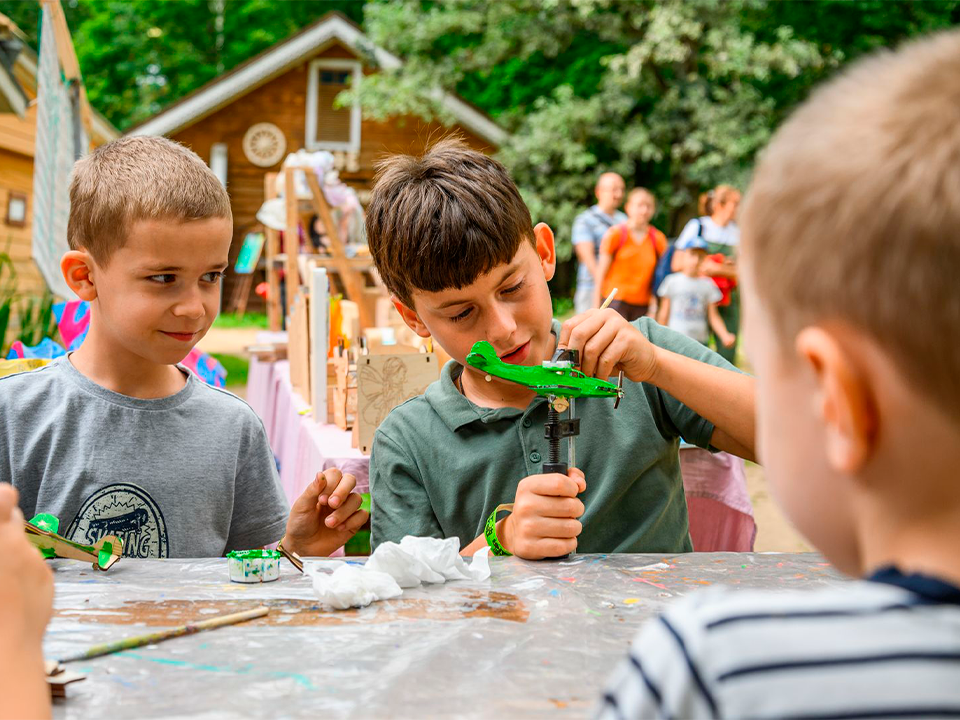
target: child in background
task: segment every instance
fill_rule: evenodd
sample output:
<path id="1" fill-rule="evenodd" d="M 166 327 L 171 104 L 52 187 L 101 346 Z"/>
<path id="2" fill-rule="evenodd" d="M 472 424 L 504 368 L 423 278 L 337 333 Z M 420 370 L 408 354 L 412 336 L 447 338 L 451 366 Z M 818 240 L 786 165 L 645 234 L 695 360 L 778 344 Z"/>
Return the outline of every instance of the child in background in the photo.
<path id="1" fill-rule="evenodd" d="M 859 578 L 843 587 L 803 592 L 712 589 L 686 597 L 644 628 L 603 699 L 602 717 L 821 718 L 960 717 L 960 481 L 960 286 L 960 236 L 948 230 L 960 224 L 960 35 L 956 30 L 873 56 L 819 90 L 786 122 L 762 154 L 743 211 L 742 283 L 747 350 L 757 372 L 757 441 L 772 490 L 796 526 L 841 572 Z"/>
<path id="2" fill-rule="evenodd" d="M 679 455 L 694 550 L 702 552 L 735 551 L 752 551 L 756 534 L 756 525 L 747 487 L 743 459 L 723 452 L 711 452 L 681 440 Z M 728 332 L 717 306 L 722 294 L 714 280 L 700 274 L 708 248 L 707 243 L 698 235 L 677 241 L 674 264 L 681 270 L 666 277 L 659 288 L 660 302 L 657 321 L 705 345 L 711 328 L 724 347 L 732 347 L 736 337 Z"/>
<path id="3" fill-rule="evenodd" d="M 50 692 L 46 682 L 42 649 L 42 639 L 52 612 L 53 594 L 53 574 L 46 565 L 40 552 L 27 541 L 23 528 L 24 517 L 17 506 L 18 498 L 16 490 L 7 483 L 0 482 L 0 555 L 3 561 L 4 580 L 0 585 L 0 699 L 0 720 L 27 718 L 45 718 L 50 716 Z"/>
<path id="4" fill-rule="evenodd" d="M 719 313 L 717 304 L 722 298 L 722 293 L 714 281 L 700 275 L 700 270 L 707 253 L 707 244 L 701 237 L 693 237 L 682 243 L 678 242 L 677 250 L 683 252 L 679 259 L 680 271 L 667 276 L 658 290 L 660 305 L 658 312 L 658 322 L 706 345 L 709 337 L 709 330 L 713 329 L 724 347 L 732 347 L 736 337 L 728 331 Z"/>
<path id="5" fill-rule="evenodd" d="M 610 306 L 630 322 L 647 314 L 652 299 L 651 282 L 659 259 L 667 249 L 667 240 L 663 233 L 648 223 L 656 211 L 656 202 L 651 192 L 644 188 L 634 188 L 628 195 L 625 207 L 627 221 L 608 230 L 601 243 L 597 274 L 603 282 L 595 289 L 593 307 L 597 308 L 615 287 L 619 292 Z"/>

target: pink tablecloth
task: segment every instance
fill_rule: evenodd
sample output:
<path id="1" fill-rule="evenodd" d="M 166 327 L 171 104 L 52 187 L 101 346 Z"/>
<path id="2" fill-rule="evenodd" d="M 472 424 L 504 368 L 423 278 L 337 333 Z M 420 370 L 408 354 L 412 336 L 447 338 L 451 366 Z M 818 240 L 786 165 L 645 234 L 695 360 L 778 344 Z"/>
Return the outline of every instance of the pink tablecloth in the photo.
<path id="1" fill-rule="evenodd" d="M 351 433 L 340 429 L 334 425 L 317 425 L 310 414 L 300 414 L 310 405 L 292 388 L 288 362 L 261 362 L 254 358 L 250 363 L 247 391 L 247 401 L 263 421 L 269 441 L 278 462 L 281 482 L 288 499 L 292 503 L 320 471 L 334 467 L 357 477 L 357 492 L 369 492 L 369 458 L 351 446 Z"/>
<path id="2" fill-rule="evenodd" d="M 680 449 L 680 463 L 688 509 L 691 536 L 695 552 L 752 552 L 756 535 L 756 525 L 747 489 L 743 460 L 727 453 L 711 453 L 704 449 L 690 447 Z"/>

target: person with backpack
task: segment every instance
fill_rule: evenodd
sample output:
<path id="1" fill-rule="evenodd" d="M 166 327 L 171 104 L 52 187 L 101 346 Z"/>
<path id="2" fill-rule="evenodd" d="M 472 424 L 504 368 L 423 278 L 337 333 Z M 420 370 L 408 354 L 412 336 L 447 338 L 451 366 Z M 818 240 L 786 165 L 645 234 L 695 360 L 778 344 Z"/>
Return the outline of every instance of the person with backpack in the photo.
<path id="1" fill-rule="evenodd" d="M 622 177 L 616 173 L 607 172 L 600 175 L 595 188 L 597 203 L 577 216 L 574 222 L 572 232 L 572 241 L 579 263 L 574 302 L 575 312 L 579 314 L 597 305 L 592 304 L 596 286 L 600 284 L 596 278 L 598 253 L 603 236 L 612 227 L 627 220 L 626 215 L 618 209 L 622 203 L 625 191 L 625 183 Z"/>
<path id="2" fill-rule="evenodd" d="M 739 337 L 740 315 L 740 299 L 737 284 L 738 273 L 736 263 L 740 239 L 740 231 L 734 219 L 738 210 L 741 194 L 737 189 L 729 185 L 720 185 L 700 196 L 699 205 L 700 217 L 689 220 L 675 243 L 682 247 L 696 237 L 701 237 L 708 245 L 708 255 L 702 265 L 701 272 L 713 280 L 724 295 L 718 305 L 720 314 L 728 331 Z M 736 360 L 737 342 L 726 348 L 721 340 L 712 334 L 717 352 L 731 363 Z"/>
<path id="3" fill-rule="evenodd" d="M 655 299 L 652 285 L 658 261 L 668 248 L 665 235 L 649 223 L 656 210 L 656 202 L 652 193 L 645 188 L 639 187 L 629 191 L 625 207 L 627 221 L 613 227 L 604 235 L 601 245 L 597 273 L 600 283 L 595 289 L 592 306 L 599 307 L 602 298 L 606 297 L 614 288 L 618 288 L 618 294 L 610 306 L 616 310 L 629 322 L 647 315 L 651 301 Z"/>

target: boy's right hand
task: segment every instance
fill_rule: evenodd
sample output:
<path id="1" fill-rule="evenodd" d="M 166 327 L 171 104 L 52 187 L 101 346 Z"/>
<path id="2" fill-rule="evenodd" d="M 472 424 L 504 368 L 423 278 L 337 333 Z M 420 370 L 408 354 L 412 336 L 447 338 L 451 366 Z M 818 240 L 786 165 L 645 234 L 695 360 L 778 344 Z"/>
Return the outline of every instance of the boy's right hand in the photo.
<path id="1" fill-rule="evenodd" d="M 584 514 L 584 505 L 576 496 L 586 489 L 584 474 L 578 469 L 572 468 L 567 476 L 556 474 L 535 475 L 524 478 L 518 485 L 512 513 L 498 523 L 497 530 L 498 539 L 505 549 L 520 558 L 533 560 L 567 555 L 575 550 L 582 526 L 578 518 Z"/>

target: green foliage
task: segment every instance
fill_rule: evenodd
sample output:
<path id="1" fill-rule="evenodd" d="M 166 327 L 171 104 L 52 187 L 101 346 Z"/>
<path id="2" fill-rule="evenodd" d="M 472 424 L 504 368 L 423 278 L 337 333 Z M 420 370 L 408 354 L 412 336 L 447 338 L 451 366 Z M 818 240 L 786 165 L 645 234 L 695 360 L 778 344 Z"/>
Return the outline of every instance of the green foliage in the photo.
<path id="1" fill-rule="evenodd" d="M 53 309 L 55 298 L 49 290 L 45 290 L 43 296 L 38 297 L 34 296 L 21 298 L 16 307 L 16 312 L 19 323 L 18 339 L 28 346 L 34 346 L 38 344 L 45 338 L 57 339 L 58 328 Z"/>
<path id="2" fill-rule="evenodd" d="M 221 363 L 227 372 L 227 386 L 246 386 L 249 370 L 249 360 L 240 356 L 229 354 L 212 353 L 211 356 Z"/>
<path id="3" fill-rule="evenodd" d="M 268 329 L 268 316 L 264 313 L 253 313 L 247 312 L 241 317 L 234 313 L 220 313 L 214 322 L 213 326 L 222 329 L 251 328 L 257 328 Z"/>
<path id="4" fill-rule="evenodd" d="M 386 0 L 366 6 L 366 30 L 372 40 L 404 58 L 405 66 L 367 79 L 360 91 L 365 114 L 378 118 L 406 112 L 451 123 L 452 117 L 439 104 L 434 88 L 456 91 L 494 116 L 513 136 L 498 154 L 518 183 L 535 221 L 547 221 L 557 233 L 559 259 L 570 261 L 569 233 L 574 216 L 592 202 L 592 188 L 599 173 L 609 169 L 623 174 L 629 186 L 649 186 L 660 200 L 654 223 L 672 236 L 694 212 L 698 194 L 722 182 L 745 187 L 755 155 L 789 111 L 845 62 L 917 34 L 960 23 L 957 0 L 910 2 L 906 0 L 821 0 L 817 2 L 780 2 L 769 0 L 506 0 L 482 4 L 469 0 Z"/>
<path id="5" fill-rule="evenodd" d="M 6 358 L 6 347 L 5 340 L 10 322 L 13 303 L 16 297 L 16 271 L 11 257 L 5 252 L 0 254 L 0 359 Z"/>
<path id="6" fill-rule="evenodd" d="M 91 103 L 122 131 L 144 120 L 179 98 L 320 18 L 329 11 L 338 10 L 356 22 L 362 20 L 363 0 L 221 0 L 180 0 L 160 3 L 155 0 L 71 0 L 63 3 Z M 20 26 L 36 50 L 37 46 L 39 3 L 20 0 L 1 0 L 0 10 Z M 218 15 L 222 15 L 222 31 L 217 32 Z"/>

